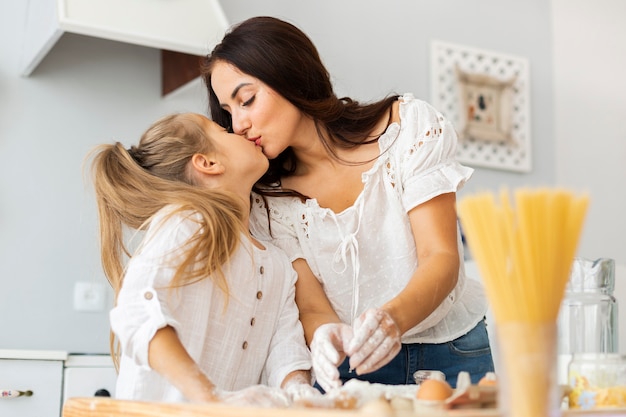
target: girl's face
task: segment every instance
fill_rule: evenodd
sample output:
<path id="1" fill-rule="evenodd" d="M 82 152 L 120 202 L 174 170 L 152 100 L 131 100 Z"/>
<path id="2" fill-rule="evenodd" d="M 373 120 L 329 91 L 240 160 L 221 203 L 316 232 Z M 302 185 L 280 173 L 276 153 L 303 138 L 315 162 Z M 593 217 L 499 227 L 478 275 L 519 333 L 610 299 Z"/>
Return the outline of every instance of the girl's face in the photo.
<path id="1" fill-rule="evenodd" d="M 219 61 L 214 64 L 211 76 L 211 86 L 217 97 L 223 109 L 231 114 L 234 133 L 241 134 L 248 140 L 263 148 L 263 153 L 272 160 L 288 147 L 293 145 L 303 127 L 303 123 L 311 123 L 311 119 L 302 114 L 294 105 L 258 79 L 243 73 L 234 66 L 223 61 Z"/>
<path id="2" fill-rule="evenodd" d="M 265 173 L 269 166 L 269 161 L 262 152 L 262 149 L 253 142 L 246 140 L 243 136 L 229 132 L 215 122 L 203 116 L 198 115 L 200 119 L 200 123 L 203 128 L 215 147 L 221 163 L 225 165 L 227 178 L 232 178 L 236 183 L 244 179 L 251 179 L 253 184 Z"/>

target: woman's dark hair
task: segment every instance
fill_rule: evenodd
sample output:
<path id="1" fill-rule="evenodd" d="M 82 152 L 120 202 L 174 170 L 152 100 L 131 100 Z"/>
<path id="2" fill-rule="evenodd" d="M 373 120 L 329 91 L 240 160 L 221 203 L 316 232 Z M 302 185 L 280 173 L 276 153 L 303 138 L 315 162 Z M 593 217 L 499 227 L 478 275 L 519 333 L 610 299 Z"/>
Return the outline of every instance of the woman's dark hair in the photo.
<path id="1" fill-rule="evenodd" d="M 217 62 L 225 62 L 233 65 L 241 71 L 258 79 L 281 95 L 300 110 L 315 120 L 319 136 L 329 153 L 337 158 L 334 147 L 348 148 L 377 140 L 380 133 L 374 134 L 373 130 L 384 114 L 390 110 L 392 102 L 398 99 L 396 94 L 374 103 L 362 104 L 347 97 L 336 98 L 329 74 L 322 62 L 315 46 L 303 32 L 292 24 L 273 17 L 253 17 L 234 26 L 223 39 L 203 61 L 201 68 L 202 76 L 209 92 L 209 110 L 213 120 L 228 129 L 232 129 L 231 115 L 221 107 L 211 85 L 212 66 Z M 280 185 L 280 178 L 292 174 L 295 169 L 295 156 L 289 147 L 270 163 L 270 168 L 258 183 L 265 188 Z"/>

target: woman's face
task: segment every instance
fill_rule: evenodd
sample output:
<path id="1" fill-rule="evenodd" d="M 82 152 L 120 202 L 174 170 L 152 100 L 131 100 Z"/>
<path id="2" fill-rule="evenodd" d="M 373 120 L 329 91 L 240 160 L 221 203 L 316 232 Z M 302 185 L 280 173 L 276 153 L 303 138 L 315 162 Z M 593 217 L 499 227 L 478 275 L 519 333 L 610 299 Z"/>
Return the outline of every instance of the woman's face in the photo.
<path id="1" fill-rule="evenodd" d="M 214 64 L 211 76 L 211 86 L 217 97 L 223 109 L 231 114 L 234 133 L 243 135 L 246 139 L 262 147 L 264 154 L 270 159 L 275 158 L 288 147 L 293 145 L 304 122 L 308 119 L 294 105 L 258 79 L 241 72 L 233 65 L 219 60 Z"/>

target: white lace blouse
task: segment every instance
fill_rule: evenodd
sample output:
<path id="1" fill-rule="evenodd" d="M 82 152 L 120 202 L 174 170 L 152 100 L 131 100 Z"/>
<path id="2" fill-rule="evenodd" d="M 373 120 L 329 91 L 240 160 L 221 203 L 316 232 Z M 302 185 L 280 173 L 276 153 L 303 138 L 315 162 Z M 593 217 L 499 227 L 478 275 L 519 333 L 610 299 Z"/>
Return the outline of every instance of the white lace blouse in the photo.
<path id="1" fill-rule="evenodd" d="M 169 288 L 174 271 L 168 263 L 191 235 L 199 232 L 198 222 L 180 213 L 168 219 L 155 233 L 153 225 L 158 224 L 166 211 L 162 210 L 151 223 L 139 252 L 130 260 L 116 306 L 110 313 L 111 327 L 120 340 L 122 350 L 121 365 L 116 388 L 116 398 L 176 402 L 184 400 L 182 394 L 166 380 L 150 368 L 148 361 L 148 345 L 157 330 L 168 325 L 173 327 L 186 350 L 210 379 L 222 390 L 238 390 L 261 383 L 279 387 L 287 374 L 295 370 L 310 369 L 310 354 L 306 346 L 295 300 L 295 283 L 297 276 L 284 252 L 266 242 L 266 250 L 260 250 L 243 238 L 229 265 L 224 268 L 230 293 L 227 305 L 223 293 L 208 277 L 192 284 L 173 289 Z"/>
<path id="2" fill-rule="evenodd" d="M 364 189 L 352 206 L 339 213 L 319 206 L 314 198 L 303 203 L 296 197 L 267 197 L 271 227 L 271 237 L 268 231 L 268 215 L 264 200 L 254 194 L 251 221 L 251 232 L 260 239 L 268 239 L 287 252 L 291 260 L 304 258 L 323 287 L 334 309 L 343 322 L 350 323 L 366 309 L 380 306 L 395 296 L 405 287 L 418 265 L 416 249 L 407 213 L 413 208 L 443 193 L 456 192 L 470 177 L 473 170 L 458 163 L 455 159 L 457 139 L 453 126 L 438 112 L 427 103 L 405 93 L 400 102 L 400 123 L 392 123 L 379 139 L 380 155 L 373 167 L 362 175 Z M 460 267 L 457 285 L 445 300 L 430 316 L 403 335 L 403 343 L 440 343 L 452 340 L 468 332 L 485 316 L 487 305 L 480 283 L 473 279 L 466 279 L 463 265 Z M 463 248 L 459 233 L 458 243 L 459 257 L 463 260 Z M 430 295 L 423 293 L 423 300 Z"/>

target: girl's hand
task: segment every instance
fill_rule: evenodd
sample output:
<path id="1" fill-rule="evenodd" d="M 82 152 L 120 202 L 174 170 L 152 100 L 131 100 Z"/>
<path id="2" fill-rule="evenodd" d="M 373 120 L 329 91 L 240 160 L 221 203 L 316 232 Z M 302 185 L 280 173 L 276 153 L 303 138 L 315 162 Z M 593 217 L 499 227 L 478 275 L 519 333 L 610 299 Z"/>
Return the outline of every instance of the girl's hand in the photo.
<path id="1" fill-rule="evenodd" d="M 287 375 L 282 384 L 282 386 L 292 403 L 295 403 L 301 400 L 311 400 L 322 396 L 321 392 L 311 385 L 312 380 L 310 371 L 299 370 L 301 371 L 294 371 Z"/>
<path id="2" fill-rule="evenodd" d="M 359 375 L 375 371 L 390 362 L 398 353 L 401 347 L 401 334 L 398 326 L 386 310 L 378 309 L 369 309 L 360 315 L 355 321 L 353 325 L 354 336 L 346 351 L 350 356 L 350 369 L 355 369 Z"/>
<path id="3" fill-rule="evenodd" d="M 290 400 L 286 393 L 281 388 L 275 388 L 263 385 L 254 385 L 238 391 L 223 391 L 216 388 L 214 391 L 217 400 L 226 404 L 241 406 L 269 407 L 278 408 L 287 408 L 290 404 Z"/>
<path id="4" fill-rule="evenodd" d="M 314 333 L 311 345 L 311 349 L 313 369 L 318 384 L 326 391 L 342 386 L 339 377 L 339 372 L 337 368 L 346 357 L 346 348 L 352 339 L 353 334 L 351 326 L 341 323 L 327 323 L 318 327 Z"/>
<path id="5" fill-rule="evenodd" d="M 287 385 L 284 389 L 289 398 L 292 403 L 296 403 L 302 400 L 310 400 L 314 402 L 314 399 L 322 397 L 322 393 L 317 389 L 308 383 L 294 383 Z"/>

